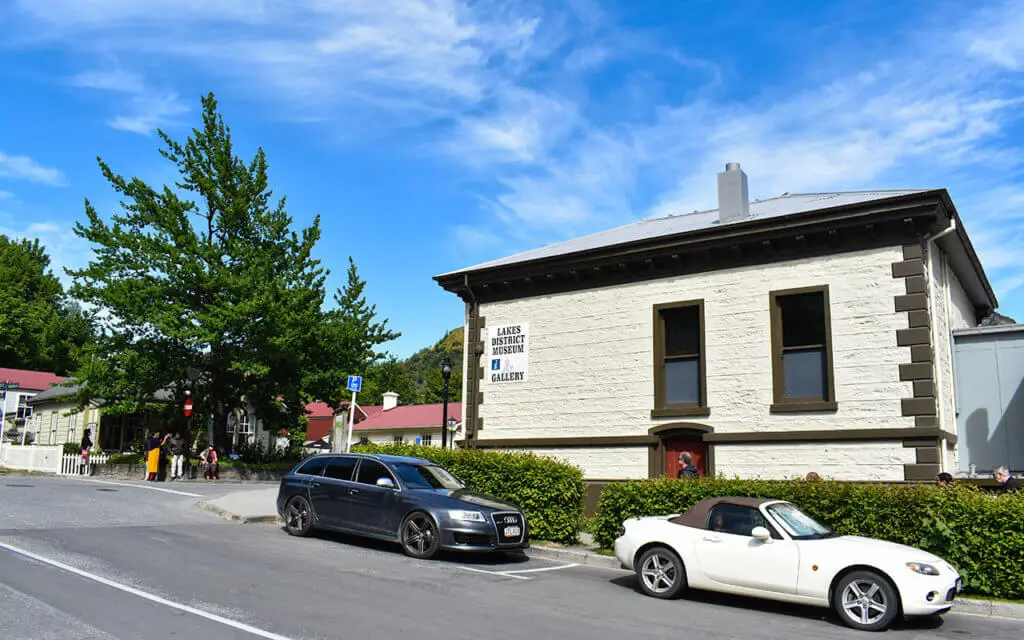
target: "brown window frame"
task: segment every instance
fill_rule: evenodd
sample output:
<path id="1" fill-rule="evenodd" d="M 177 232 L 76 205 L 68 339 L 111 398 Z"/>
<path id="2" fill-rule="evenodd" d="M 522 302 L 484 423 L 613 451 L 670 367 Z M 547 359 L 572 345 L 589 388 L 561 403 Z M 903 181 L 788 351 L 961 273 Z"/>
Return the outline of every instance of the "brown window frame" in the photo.
<path id="1" fill-rule="evenodd" d="M 707 404 L 705 321 L 704 300 L 699 299 L 653 305 L 653 324 L 654 328 L 653 355 L 654 407 L 651 412 L 651 418 L 690 416 L 709 416 L 711 411 Z M 700 384 L 699 401 L 695 403 L 666 403 L 666 395 L 664 370 L 665 356 L 665 329 L 661 311 L 689 307 L 697 307 L 699 326 L 699 378 Z"/>
<path id="2" fill-rule="evenodd" d="M 770 330 L 771 342 L 773 389 L 773 403 L 770 408 L 771 413 L 836 411 L 838 407 L 835 394 L 834 369 L 831 330 L 830 298 L 828 284 L 808 287 L 773 291 L 769 293 Z M 824 400 L 813 398 L 785 398 L 785 374 L 783 364 L 783 342 L 781 308 L 777 303 L 778 298 L 808 293 L 821 293 L 823 297 L 825 332 L 825 342 L 824 347 L 826 358 L 826 396 Z"/>

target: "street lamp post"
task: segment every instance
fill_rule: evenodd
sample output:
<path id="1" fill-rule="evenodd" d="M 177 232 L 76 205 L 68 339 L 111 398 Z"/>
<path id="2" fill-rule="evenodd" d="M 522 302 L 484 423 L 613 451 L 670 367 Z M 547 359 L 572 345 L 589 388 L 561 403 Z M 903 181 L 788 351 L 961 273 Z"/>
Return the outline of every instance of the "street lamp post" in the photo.
<path id="1" fill-rule="evenodd" d="M 441 427 L 442 427 L 442 449 L 448 449 L 448 421 L 447 417 L 448 407 L 449 385 L 452 370 L 451 363 L 446 356 L 442 362 L 442 374 L 444 382 L 443 391 L 443 411 Z"/>

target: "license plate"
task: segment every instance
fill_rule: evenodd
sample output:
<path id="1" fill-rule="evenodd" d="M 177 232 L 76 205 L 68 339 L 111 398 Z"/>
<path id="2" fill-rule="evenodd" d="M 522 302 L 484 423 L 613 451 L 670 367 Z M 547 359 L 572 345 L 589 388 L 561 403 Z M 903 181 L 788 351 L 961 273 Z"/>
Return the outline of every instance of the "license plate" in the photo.
<path id="1" fill-rule="evenodd" d="M 517 537 L 521 535 L 521 528 L 518 526 L 506 526 L 504 529 L 504 537 L 508 538 Z"/>

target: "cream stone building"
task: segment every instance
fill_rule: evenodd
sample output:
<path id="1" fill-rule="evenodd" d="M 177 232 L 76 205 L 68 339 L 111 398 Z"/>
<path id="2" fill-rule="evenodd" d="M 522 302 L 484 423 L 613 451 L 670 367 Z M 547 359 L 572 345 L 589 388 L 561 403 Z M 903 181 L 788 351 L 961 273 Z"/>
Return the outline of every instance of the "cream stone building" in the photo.
<path id="1" fill-rule="evenodd" d="M 933 478 L 938 471 L 957 469 L 957 417 L 953 390 L 952 331 L 976 326 L 998 303 L 949 194 L 944 189 L 796 194 L 749 202 L 746 176 L 736 163 L 718 175 L 719 209 L 647 220 L 435 277 L 439 284 L 466 301 L 464 420 L 466 447 L 528 449 L 579 464 L 588 480 L 614 480 L 677 475 L 679 452 L 690 451 L 702 474 L 771 478 L 801 477 L 809 472 L 835 479 L 901 481 Z"/>

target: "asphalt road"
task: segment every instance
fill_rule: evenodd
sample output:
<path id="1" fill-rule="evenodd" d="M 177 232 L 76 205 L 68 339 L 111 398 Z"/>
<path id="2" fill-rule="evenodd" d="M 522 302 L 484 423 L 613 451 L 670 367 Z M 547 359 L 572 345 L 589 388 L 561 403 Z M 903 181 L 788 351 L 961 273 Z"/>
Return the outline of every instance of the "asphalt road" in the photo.
<path id="1" fill-rule="evenodd" d="M 693 638 L 791 639 L 798 638 L 863 638 L 867 635 L 847 629 L 823 610 L 708 594 L 668 602 L 642 597 L 629 573 L 515 556 L 450 556 L 430 563 L 410 560 L 393 546 L 330 535 L 306 539 L 289 538 L 278 526 L 228 523 L 194 507 L 199 497 L 159 491 L 139 483 L 110 483 L 31 476 L 0 475 L 0 634 L 5 640 L 205 638 L 341 639 L 388 638 L 413 635 L 420 640 L 460 638 L 594 639 Z M 885 634 L 892 638 L 1021 638 L 1024 623 L 951 613 L 939 622 L 909 622 Z M 244 487 L 225 484 L 160 484 L 155 487 L 211 497 Z"/>

